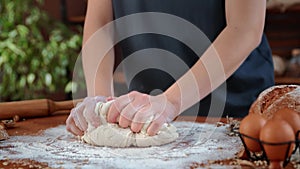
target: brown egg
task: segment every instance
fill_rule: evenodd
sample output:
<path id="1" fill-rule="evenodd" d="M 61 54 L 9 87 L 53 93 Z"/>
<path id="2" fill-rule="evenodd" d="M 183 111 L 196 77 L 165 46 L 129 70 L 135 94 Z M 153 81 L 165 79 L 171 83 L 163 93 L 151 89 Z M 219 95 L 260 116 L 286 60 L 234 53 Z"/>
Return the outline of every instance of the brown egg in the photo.
<path id="1" fill-rule="evenodd" d="M 253 138 L 258 139 L 259 139 L 259 135 L 261 128 L 265 125 L 266 121 L 263 117 L 257 114 L 249 114 L 241 121 L 239 131 L 240 133 Z M 253 152 L 257 152 L 261 151 L 261 149 L 259 141 L 250 138 L 244 137 L 243 138 L 248 150 Z"/>
<path id="2" fill-rule="evenodd" d="M 300 117 L 298 113 L 292 110 L 287 108 L 282 108 L 284 109 L 281 109 L 275 113 L 274 118 L 282 119 L 289 123 L 290 125 L 293 129 L 295 134 L 300 130 Z M 300 134 L 299 137 L 300 139 Z"/>
<path id="3" fill-rule="evenodd" d="M 279 143 L 283 143 L 293 141 L 295 141 L 295 135 L 293 130 L 291 126 L 285 121 L 281 119 L 273 119 L 275 118 L 268 120 L 264 127 L 261 129 L 260 136 L 260 140 L 263 141 L 263 147 L 266 153 L 267 158 L 269 159 L 273 167 L 273 164 L 279 164 L 283 161 L 285 160 L 286 153 L 288 150 L 288 156 L 290 156 L 295 146 L 295 145 L 296 144 L 292 143 L 289 150 L 288 149 L 288 144 L 272 145 L 268 143 L 274 143 L 278 144 Z"/>

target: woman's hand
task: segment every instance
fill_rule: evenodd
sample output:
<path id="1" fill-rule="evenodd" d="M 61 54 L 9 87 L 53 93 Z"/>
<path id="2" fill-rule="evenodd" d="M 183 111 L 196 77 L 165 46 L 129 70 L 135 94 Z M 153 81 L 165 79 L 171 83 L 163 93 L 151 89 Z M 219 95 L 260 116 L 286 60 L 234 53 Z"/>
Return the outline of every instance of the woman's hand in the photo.
<path id="1" fill-rule="evenodd" d="M 88 122 L 94 126 L 96 127 L 100 125 L 100 118 L 96 116 L 95 109 L 96 104 L 99 102 L 104 102 L 108 99 L 102 96 L 96 96 L 94 97 L 86 97 L 83 101 L 83 102 L 77 104 L 75 108 L 72 109 L 70 114 L 66 121 L 66 129 L 70 132 L 75 135 L 82 136 L 87 129 L 88 127 Z"/>
<path id="2" fill-rule="evenodd" d="M 107 118 L 108 122 L 114 123 L 118 122 L 121 127 L 126 128 L 130 126 L 133 132 L 139 132 L 143 128 L 144 124 L 149 122 L 150 119 L 152 121 L 147 130 L 148 135 L 155 135 L 159 130 L 163 124 L 167 122 L 171 122 L 179 113 L 179 108 L 175 105 L 168 101 L 164 94 L 156 96 L 152 96 L 134 91 L 127 94 L 119 97 L 115 99 L 110 108 L 108 114 Z"/>

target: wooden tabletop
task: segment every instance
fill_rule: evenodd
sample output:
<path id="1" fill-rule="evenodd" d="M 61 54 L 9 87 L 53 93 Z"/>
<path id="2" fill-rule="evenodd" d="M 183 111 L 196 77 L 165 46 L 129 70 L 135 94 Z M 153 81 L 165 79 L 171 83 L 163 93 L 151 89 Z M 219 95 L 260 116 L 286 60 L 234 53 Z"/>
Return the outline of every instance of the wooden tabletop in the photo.
<path id="1" fill-rule="evenodd" d="M 7 131 L 10 136 L 31 135 L 38 135 L 45 130 L 49 128 L 54 127 L 61 125 L 64 125 L 66 120 L 68 116 L 68 114 L 64 114 L 66 115 L 47 116 L 49 117 L 35 118 L 18 121 L 13 128 L 9 128 Z M 7 159 L 0 159 L 0 168 L 18 168 L 20 167 L 24 169 L 29 168 L 47 168 L 47 164 L 45 163 L 41 163 L 37 161 L 34 161 L 30 159 L 13 160 Z M 177 120 L 182 121 L 191 121 L 200 122 L 211 123 L 215 123 L 219 121 L 225 122 L 228 120 L 225 118 L 213 118 L 199 117 L 185 116 L 181 116 L 177 118 Z M 291 169 L 294 168 L 290 165 L 288 165 L 287 168 Z M 250 166 L 246 167 L 244 168 L 250 168 L 248 167 Z"/>
<path id="2" fill-rule="evenodd" d="M 56 126 L 65 124 L 66 118 L 67 120 L 68 115 L 59 115 L 55 116 L 52 116 L 36 118 L 22 120 L 18 122 L 17 121 L 15 125 L 13 128 L 9 128 L 7 131 L 10 136 L 27 135 L 35 135 L 40 133 L 46 129 L 53 127 L 57 127 Z"/>

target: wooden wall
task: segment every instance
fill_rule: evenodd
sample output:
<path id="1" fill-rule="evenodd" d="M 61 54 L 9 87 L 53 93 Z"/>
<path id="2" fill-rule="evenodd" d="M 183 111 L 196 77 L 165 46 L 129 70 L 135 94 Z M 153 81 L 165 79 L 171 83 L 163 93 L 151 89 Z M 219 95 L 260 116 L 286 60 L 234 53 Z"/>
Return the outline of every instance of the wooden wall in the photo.
<path id="1" fill-rule="evenodd" d="M 278 9 L 269 9 L 267 10 L 265 30 L 267 36 L 271 47 L 274 54 L 276 54 L 289 59 L 291 50 L 295 48 L 300 48 L 300 5 L 296 6 L 292 7 L 283 12 Z M 44 8 L 48 11 L 50 15 L 60 20 L 63 20 L 61 2 L 64 1 L 66 5 L 65 8 L 67 20 L 77 19 L 83 21 L 86 10 L 86 6 L 87 0 L 45 0 Z"/>
<path id="2" fill-rule="evenodd" d="M 272 53 L 278 55 L 283 58 L 287 63 L 291 57 L 291 51 L 296 48 L 300 48 L 300 4 L 289 8 L 285 11 L 281 11 L 280 9 L 268 9 L 267 11 L 265 27 L 265 32 L 268 38 L 272 51 Z M 300 85 L 300 77 L 290 77 L 284 74 L 281 76 L 275 77 L 276 84 L 296 84 Z"/>
<path id="3" fill-rule="evenodd" d="M 276 54 L 285 58 L 289 58 L 291 55 L 291 50 L 295 48 L 300 48 L 300 5 L 299 5 L 289 8 L 285 11 L 281 11 L 278 9 L 271 9 L 267 11 L 265 30 L 267 36 L 271 47 L 272 49 L 273 54 Z"/>
<path id="4" fill-rule="evenodd" d="M 44 4 L 43 8 L 52 16 L 57 19 L 62 20 L 63 20 L 62 6 L 62 2 L 65 1 L 65 12 L 67 19 L 79 17 L 83 17 L 85 14 L 86 10 L 86 6 L 87 0 L 44 0 L 45 3 Z"/>

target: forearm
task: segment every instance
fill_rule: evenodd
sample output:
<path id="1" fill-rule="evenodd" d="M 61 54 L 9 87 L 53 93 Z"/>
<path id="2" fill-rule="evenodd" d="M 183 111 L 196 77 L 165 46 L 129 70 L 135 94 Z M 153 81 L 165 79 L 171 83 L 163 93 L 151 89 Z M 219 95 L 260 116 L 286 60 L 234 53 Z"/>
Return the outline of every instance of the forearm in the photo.
<path id="1" fill-rule="evenodd" d="M 250 53 L 258 44 L 257 39 L 255 33 L 247 32 L 242 31 L 238 33 L 234 30 L 230 28 L 225 28 L 223 31 L 214 42 L 201 57 L 190 70 L 175 83 L 166 91 L 166 95 L 171 102 L 180 108 L 180 113 L 182 112 L 205 97 L 225 81 L 242 63 Z"/>
<path id="2" fill-rule="evenodd" d="M 165 93 L 169 101 L 173 103 L 177 107 L 178 113 L 180 113 L 199 101 L 210 93 L 225 81 L 230 76 L 234 73 L 252 51 L 259 45 L 263 31 L 265 15 L 265 1 L 257 0 L 225 0 L 226 21 L 227 25 L 207 50 L 189 71 L 184 75 L 173 85 L 168 89 Z"/>
<path id="3" fill-rule="evenodd" d="M 113 49 L 109 50 L 113 46 L 111 38 L 112 39 L 111 34 L 107 34 L 101 31 L 103 27 L 113 19 L 112 14 L 111 0 L 101 0 L 103 1 L 95 0 L 90 0 L 88 3 L 88 7 L 87 11 L 85 24 L 84 28 L 83 41 L 82 58 L 85 77 L 87 88 L 88 96 L 102 95 L 105 96 L 113 96 L 113 89 L 112 85 L 113 79 L 114 53 Z"/>
<path id="4" fill-rule="evenodd" d="M 92 77 L 92 80 L 94 80 L 94 84 L 90 84 L 87 89 L 89 92 L 88 91 L 88 96 L 114 96 L 113 81 L 113 77 L 114 57 L 114 53 L 115 52 L 111 51 L 106 55 L 105 54 L 103 61 L 100 63 L 98 68 L 95 74 L 97 75 L 94 77 Z"/>

